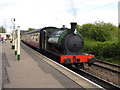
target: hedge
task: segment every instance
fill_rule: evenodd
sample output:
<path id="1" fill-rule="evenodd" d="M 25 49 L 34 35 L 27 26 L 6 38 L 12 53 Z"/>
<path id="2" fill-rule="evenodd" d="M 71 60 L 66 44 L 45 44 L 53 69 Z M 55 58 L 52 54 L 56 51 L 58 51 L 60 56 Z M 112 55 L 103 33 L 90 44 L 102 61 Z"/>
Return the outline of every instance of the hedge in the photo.
<path id="1" fill-rule="evenodd" d="M 114 41 L 110 42 L 112 41 L 99 42 L 91 41 L 93 42 L 87 41 L 85 41 L 85 46 L 84 50 L 86 53 L 90 53 L 101 57 L 110 58 L 118 58 L 119 60 L 120 56 L 120 42 Z"/>

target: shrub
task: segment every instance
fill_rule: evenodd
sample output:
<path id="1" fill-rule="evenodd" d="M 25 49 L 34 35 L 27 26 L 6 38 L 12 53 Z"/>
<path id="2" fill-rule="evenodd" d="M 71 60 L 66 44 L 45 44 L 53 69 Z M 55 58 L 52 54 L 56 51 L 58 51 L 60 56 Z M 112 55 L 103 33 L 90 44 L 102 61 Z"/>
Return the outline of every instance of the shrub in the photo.
<path id="1" fill-rule="evenodd" d="M 100 57 L 110 58 L 114 58 L 119 59 L 120 58 L 119 54 L 120 56 L 120 42 L 114 41 L 113 42 L 109 41 L 103 42 L 98 42 L 92 41 L 91 40 L 91 44 L 87 44 L 90 43 L 90 41 L 85 41 L 85 50 L 84 48 L 85 52 L 93 54 Z"/>

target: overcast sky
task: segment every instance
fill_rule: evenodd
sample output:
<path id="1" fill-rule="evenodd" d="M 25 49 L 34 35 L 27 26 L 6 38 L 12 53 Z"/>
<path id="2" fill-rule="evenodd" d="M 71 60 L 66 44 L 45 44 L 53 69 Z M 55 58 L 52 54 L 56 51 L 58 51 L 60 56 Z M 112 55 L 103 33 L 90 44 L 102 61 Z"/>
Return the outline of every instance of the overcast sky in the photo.
<path id="1" fill-rule="evenodd" d="M 16 26 L 21 26 L 21 29 L 26 30 L 31 27 L 32 28 L 41 28 L 47 26 L 53 26 L 60 27 L 63 25 L 67 25 L 65 26 L 70 27 L 70 22 L 75 21 L 80 25 L 88 23 L 92 23 L 96 21 L 100 21 L 109 22 L 117 26 L 118 24 L 118 1 L 120 0 L 0 0 L 0 26 L 4 25 L 4 27 L 6 27 L 8 32 L 12 31 L 10 27 L 12 26 L 11 19 L 14 18 L 17 20 L 15 22 Z"/>

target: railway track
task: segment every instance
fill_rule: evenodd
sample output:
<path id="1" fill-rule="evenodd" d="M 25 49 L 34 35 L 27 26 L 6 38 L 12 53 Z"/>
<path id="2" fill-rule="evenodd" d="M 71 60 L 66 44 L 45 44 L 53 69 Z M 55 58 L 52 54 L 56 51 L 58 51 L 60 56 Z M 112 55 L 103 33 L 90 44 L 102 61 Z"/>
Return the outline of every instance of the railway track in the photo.
<path id="1" fill-rule="evenodd" d="M 94 75 L 104 80 L 106 80 L 106 81 L 111 83 L 112 84 L 116 84 L 114 85 L 120 86 L 120 79 L 119 81 L 120 75 L 120 66 L 108 63 L 100 61 L 97 60 L 96 63 L 95 63 L 90 67 L 89 68 L 86 64 L 85 67 L 84 71 L 85 71 Z"/>
<path id="2" fill-rule="evenodd" d="M 114 90 L 120 89 L 120 87 L 105 80 L 100 78 L 99 77 L 88 72 L 84 70 L 80 69 L 79 69 L 68 67 L 69 69 L 85 77 L 86 78 L 87 78 L 95 83 L 100 85 L 101 86 L 106 89 L 116 89 Z"/>
<path id="3" fill-rule="evenodd" d="M 104 61 L 97 60 L 95 64 L 102 66 L 106 68 L 108 68 L 119 73 L 120 73 L 120 66 L 118 65 L 113 64 L 106 62 L 102 62 Z"/>
<path id="4" fill-rule="evenodd" d="M 85 68 L 83 69 L 77 69 L 73 66 L 75 68 L 68 67 L 68 68 L 77 73 L 83 76 L 96 83 L 100 85 L 106 89 L 112 89 L 110 88 L 115 89 L 120 89 L 120 79 L 119 81 L 120 75 L 120 66 L 118 65 L 113 64 L 105 62 L 104 62 L 97 60 L 95 64 L 94 64 L 90 67 L 86 64 L 85 63 Z"/>

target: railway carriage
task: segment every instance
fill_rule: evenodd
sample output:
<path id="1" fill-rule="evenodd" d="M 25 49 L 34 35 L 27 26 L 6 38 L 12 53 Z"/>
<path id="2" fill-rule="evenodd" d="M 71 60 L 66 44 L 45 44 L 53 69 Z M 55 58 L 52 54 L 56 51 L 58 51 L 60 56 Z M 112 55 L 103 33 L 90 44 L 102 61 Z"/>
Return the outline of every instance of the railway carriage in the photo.
<path id="1" fill-rule="evenodd" d="M 85 54 L 83 53 L 84 41 L 82 35 L 78 32 L 76 30 L 76 24 L 78 23 L 71 23 L 71 29 L 65 28 L 48 27 L 47 27 L 33 31 L 24 33 L 21 38 L 23 42 L 35 48 L 43 54 L 56 61 L 59 63 L 66 64 L 72 64 L 76 66 L 77 67 L 83 67 L 83 63 L 86 63 L 91 64 L 95 62 L 95 56 L 90 54 Z"/>

